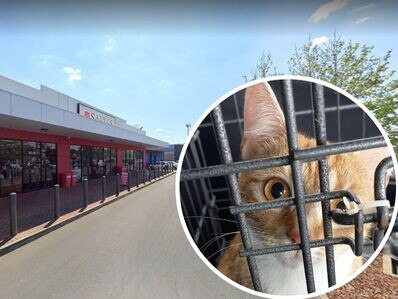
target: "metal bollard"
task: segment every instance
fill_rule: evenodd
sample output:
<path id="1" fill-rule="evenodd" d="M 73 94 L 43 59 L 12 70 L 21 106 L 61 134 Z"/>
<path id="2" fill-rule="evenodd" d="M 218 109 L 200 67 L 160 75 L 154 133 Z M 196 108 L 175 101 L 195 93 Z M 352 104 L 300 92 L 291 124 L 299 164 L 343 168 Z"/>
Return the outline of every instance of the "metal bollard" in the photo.
<path id="1" fill-rule="evenodd" d="M 88 180 L 87 178 L 83 178 L 82 180 L 83 184 L 83 208 L 86 208 L 88 205 Z"/>
<path id="2" fill-rule="evenodd" d="M 102 202 L 104 202 L 106 197 L 106 176 L 102 176 Z"/>
<path id="3" fill-rule="evenodd" d="M 116 197 L 118 197 L 120 192 L 120 175 L 118 172 L 116 175 Z"/>
<path id="4" fill-rule="evenodd" d="M 131 171 L 128 171 L 127 174 L 128 175 L 127 180 L 127 190 L 130 191 L 131 185 Z"/>
<path id="5" fill-rule="evenodd" d="M 59 184 L 55 184 L 54 187 L 54 218 L 57 219 L 59 218 L 61 213 L 60 212 L 60 188 Z"/>
<path id="6" fill-rule="evenodd" d="M 17 234 L 17 194 L 14 192 L 9 194 L 10 196 L 10 233 L 12 237 L 16 236 Z"/>

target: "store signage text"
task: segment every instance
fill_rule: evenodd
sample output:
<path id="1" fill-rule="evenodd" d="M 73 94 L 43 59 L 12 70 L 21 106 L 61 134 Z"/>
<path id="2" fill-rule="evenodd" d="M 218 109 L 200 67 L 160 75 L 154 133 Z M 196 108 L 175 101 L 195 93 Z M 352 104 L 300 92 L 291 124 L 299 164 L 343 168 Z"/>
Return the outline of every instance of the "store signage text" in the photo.
<path id="1" fill-rule="evenodd" d="M 115 125 L 115 118 L 98 111 L 88 107 L 84 105 L 79 103 L 78 106 L 78 113 L 84 117 L 103 122 L 104 123 L 112 125 Z"/>

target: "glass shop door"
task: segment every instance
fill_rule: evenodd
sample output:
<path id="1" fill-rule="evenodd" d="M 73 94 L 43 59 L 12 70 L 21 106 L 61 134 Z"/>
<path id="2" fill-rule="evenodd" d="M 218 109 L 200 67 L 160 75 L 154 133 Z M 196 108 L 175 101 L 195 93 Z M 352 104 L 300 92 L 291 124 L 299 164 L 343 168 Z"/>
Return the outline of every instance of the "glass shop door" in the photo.
<path id="1" fill-rule="evenodd" d="M 42 184 L 41 173 L 41 148 L 39 142 L 29 142 L 31 141 L 25 142 L 24 140 L 23 145 L 23 181 L 22 183 L 23 191 L 28 191 L 37 189 L 41 188 Z"/>

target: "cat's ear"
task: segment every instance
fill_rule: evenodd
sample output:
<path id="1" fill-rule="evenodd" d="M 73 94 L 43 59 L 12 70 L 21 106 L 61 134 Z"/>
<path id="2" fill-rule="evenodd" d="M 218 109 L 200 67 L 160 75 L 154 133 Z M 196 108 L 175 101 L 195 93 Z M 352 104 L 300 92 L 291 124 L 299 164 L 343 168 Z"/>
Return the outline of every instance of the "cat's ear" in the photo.
<path id="1" fill-rule="evenodd" d="M 363 164 L 368 172 L 372 174 L 373 177 L 375 172 L 375 171 L 379 163 L 385 158 L 391 156 L 390 152 L 388 147 L 380 147 L 382 148 L 377 148 L 360 151 L 358 152 L 360 156 L 360 157 L 364 163 Z M 386 185 L 387 185 L 392 174 L 393 170 L 394 169 L 390 169 L 387 171 L 386 178 Z"/>
<path id="2" fill-rule="evenodd" d="M 264 82 L 248 87 L 245 92 L 244 115 L 244 134 L 241 145 L 242 158 L 245 160 L 257 158 L 259 157 L 261 149 L 260 147 L 268 143 L 269 140 L 277 137 L 286 136 L 285 122 L 283 113 L 273 91 L 268 83 Z"/>

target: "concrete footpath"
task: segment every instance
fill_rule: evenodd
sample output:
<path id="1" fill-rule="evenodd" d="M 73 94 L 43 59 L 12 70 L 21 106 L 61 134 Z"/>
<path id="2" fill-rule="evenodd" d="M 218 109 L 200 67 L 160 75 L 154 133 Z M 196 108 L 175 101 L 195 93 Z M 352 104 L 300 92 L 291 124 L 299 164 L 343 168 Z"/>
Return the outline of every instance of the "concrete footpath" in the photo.
<path id="1" fill-rule="evenodd" d="M 3 252 L 2 249 L 7 246 L 26 237 L 36 233 L 47 227 L 52 226 L 53 222 L 59 222 L 70 218 L 71 214 L 75 214 L 82 210 L 87 210 L 97 205 L 102 198 L 102 178 L 88 180 L 88 192 L 87 200 L 90 207 L 84 208 L 84 199 L 83 185 L 82 181 L 72 188 L 60 188 L 60 214 L 62 219 L 54 220 L 54 188 L 52 187 L 24 193 L 19 193 L 17 196 L 18 235 L 13 238 L 10 234 L 10 200 L 8 196 L 0 198 L 0 256 Z M 144 177 L 146 180 L 146 186 L 149 182 L 149 176 L 145 176 L 144 170 L 131 172 L 131 186 L 133 190 L 144 187 Z M 107 200 L 112 199 L 116 192 L 116 175 L 111 176 L 107 176 L 105 189 Z M 162 173 L 153 170 L 151 172 L 151 182 L 154 182 L 153 177 L 159 177 Z M 128 188 L 120 184 L 120 189 L 121 193 Z"/>
<path id="2" fill-rule="evenodd" d="M 177 214 L 175 202 L 175 175 L 172 175 L 106 206 L 12 252 L 0 257 L 0 298 L 176 298 L 255 298 L 227 284 L 205 266 L 192 249 L 183 232 Z"/>

